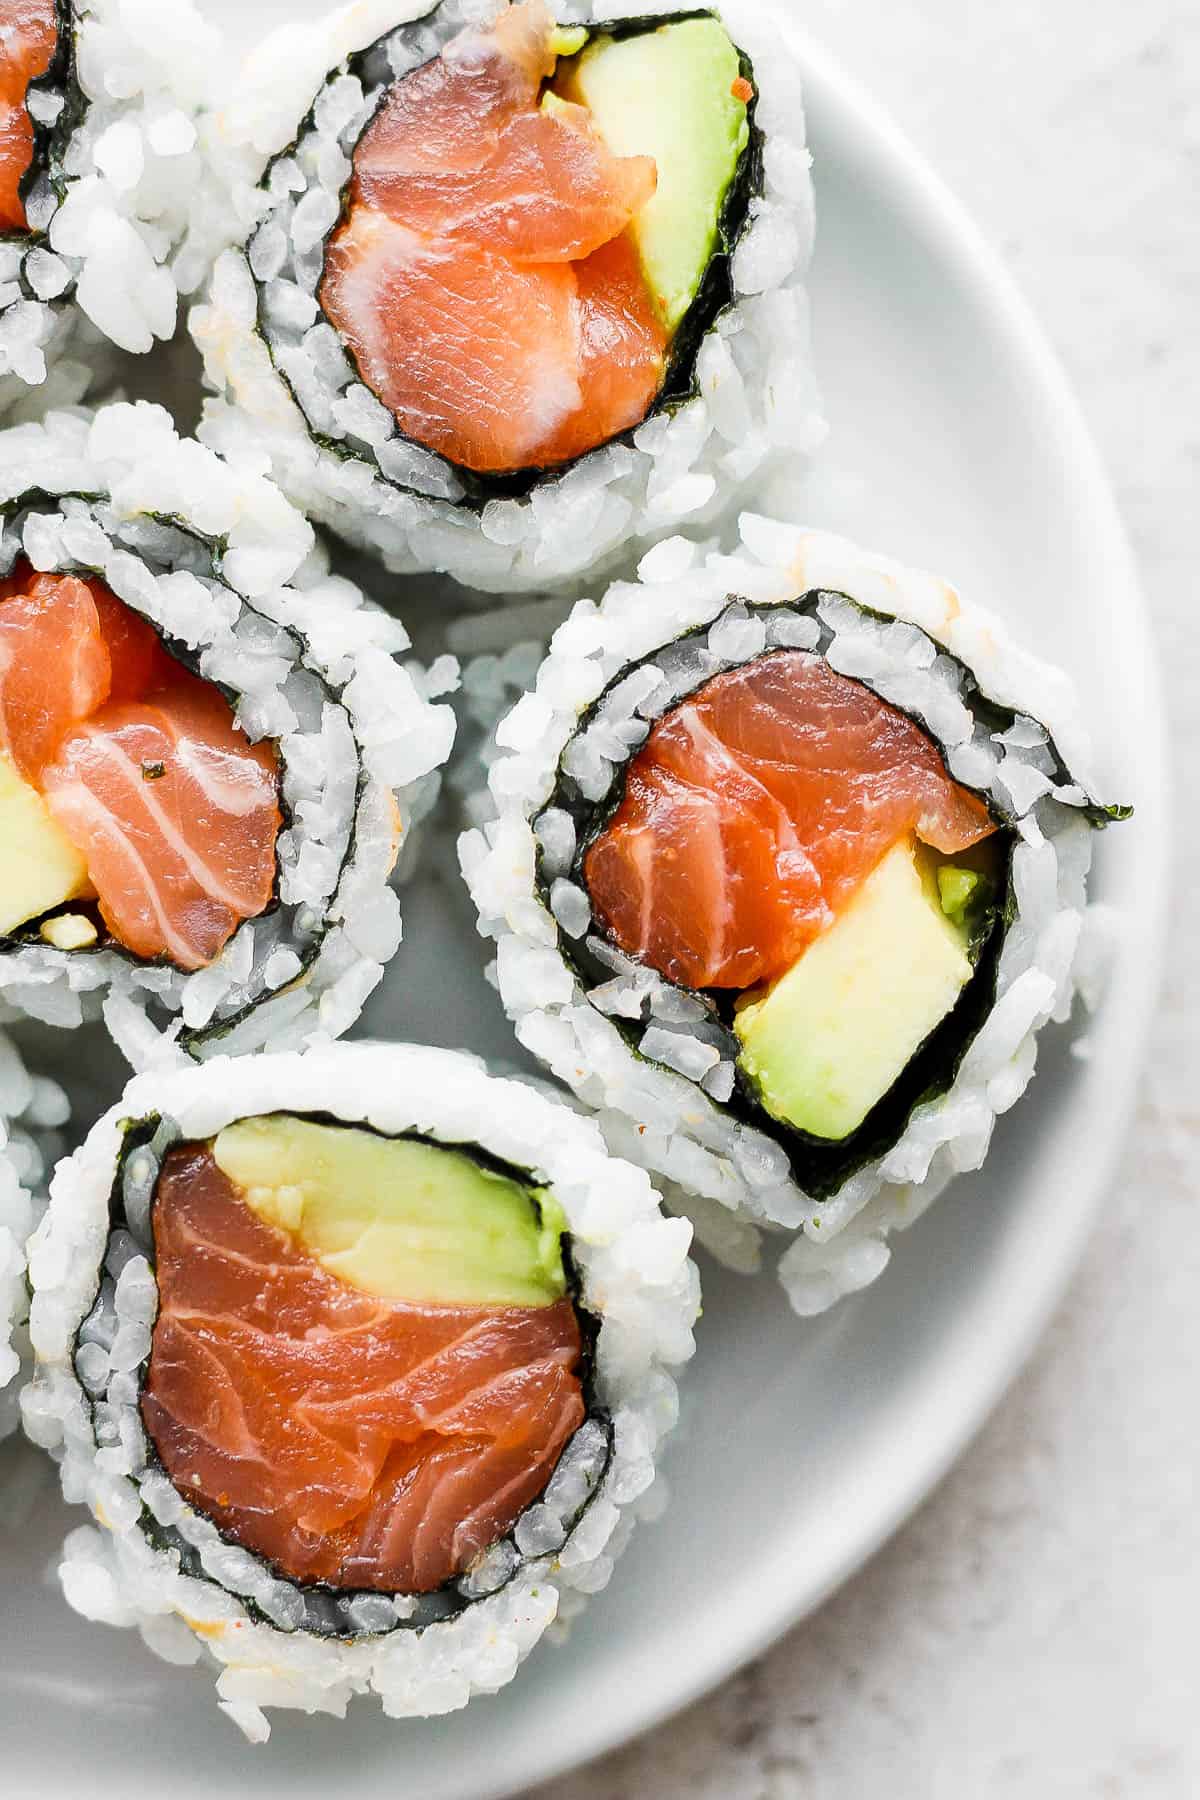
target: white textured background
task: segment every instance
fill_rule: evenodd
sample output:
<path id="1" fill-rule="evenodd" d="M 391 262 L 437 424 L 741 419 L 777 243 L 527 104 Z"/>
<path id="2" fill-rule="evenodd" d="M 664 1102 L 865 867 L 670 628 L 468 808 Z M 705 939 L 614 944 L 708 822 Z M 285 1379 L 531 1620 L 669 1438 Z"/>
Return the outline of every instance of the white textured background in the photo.
<path id="1" fill-rule="evenodd" d="M 1195 775 L 1181 783 L 1172 965 L 1136 1125 L 1107 1214 L 1054 1327 L 979 1441 L 919 1516 L 825 1608 L 722 1690 L 625 1752 L 540 1792 L 537 1800 L 1109 1800 L 1194 1800 L 1200 1789 L 1200 835 L 1190 821 Z M 1177 0 L 803 0 L 803 20 L 889 108 L 997 242 L 1064 359 L 1104 453 L 1138 552 L 1168 679 L 1177 752 L 1200 768 L 1197 515 L 1200 511 L 1200 2 Z"/>

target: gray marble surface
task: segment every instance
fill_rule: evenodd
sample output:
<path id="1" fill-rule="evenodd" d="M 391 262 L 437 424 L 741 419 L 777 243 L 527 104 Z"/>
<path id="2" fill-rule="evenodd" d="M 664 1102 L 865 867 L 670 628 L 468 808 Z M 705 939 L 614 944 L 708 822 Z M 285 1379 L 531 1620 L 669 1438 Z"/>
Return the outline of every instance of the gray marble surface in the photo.
<path id="1" fill-rule="evenodd" d="M 1188 834 L 1177 847 L 1171 966 L 1134 1133 L 1087 1258 L 1049 1335 L 971 1451 L 910 1525 L 830 1603 L 731 1683 L 646 1740 L 538 1794 L 544 1800 L 1044 1800 L 1192 1800 L 1200 1791 L 1200 1406 L 1200 1023 L 1200 924 L 1192 910 L 1200 883 L 1200 843 Z M 888 107 L 997 242 L 1066 362 L 1103 450 L 1139 555 L 1169 686 L 1177 761 L 1200 758 L 1195 521 L 1200 505 L 1200 5 L 1188 0 L 1007 0 L 804 0 L 804 21 Z"/>

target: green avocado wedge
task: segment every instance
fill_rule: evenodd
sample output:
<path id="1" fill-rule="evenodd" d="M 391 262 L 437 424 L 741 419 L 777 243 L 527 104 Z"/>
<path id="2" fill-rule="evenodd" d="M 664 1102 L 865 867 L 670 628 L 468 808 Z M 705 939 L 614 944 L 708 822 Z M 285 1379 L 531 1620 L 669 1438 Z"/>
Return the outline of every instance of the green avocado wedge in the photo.
<path id="1" fill-rule="evenodd" d="M 566 1220 L 553 1197 L 483 1165 L 468 1154 L 419 1138 L 386 1138 L 360 1127 L 328 1125 L 286 1113 L 247 1119 L 221 1130 L 211 1146 L 215 1161 L 259 1219 L 285 1232 L 329 1273 L 350 1286 L 392 1301 L 439 1305 L 528 1307 L 554 1304 L 568 1291 L 560 1243 Z"/>
<path id="2" fill-rule="evenodd" d="M 85 861 L 53 819 L 42 796 L 22 779 L 6 755 L 0 755 L 0 934 L 9 934 L 21 925 L 76 897 L 87 888 L 88 873 Z"/>
<path id="3" fill-rule="evenodd" d="M 717 18 L 688 18 L 630 35 L 594 37 L 580 55 L 560 63 L 554 86 L 562 96 L 589 108 L 595 127 L 611 151 L 620 156 L 650 155 L 657 168 L 657 189 L 630 227 L 646 281 L 668 333 L 673 333 L 692 305 L 719 244 L 721 211 L 751 134 L 746 109 L 751 91 L 743 79 L 739 53 Z"/>
<path id="4" fill-rule="evenodd" d="M 978 873 L 935 862 L 922 848 L 906 841 L 890 850 L 832 925 L 810 945 L 795 965 L 767 989 L 750 993 L 739 1004 L 734 1026 L 742 1047 L 739 1062 L 764 1109 L 776 1119 L 814 1137 L 837 1142 L 851 1135 L 894 1084 L 921 1046 L 954 1007 L 974 972 L 967 904 L 981 883 Z"/>

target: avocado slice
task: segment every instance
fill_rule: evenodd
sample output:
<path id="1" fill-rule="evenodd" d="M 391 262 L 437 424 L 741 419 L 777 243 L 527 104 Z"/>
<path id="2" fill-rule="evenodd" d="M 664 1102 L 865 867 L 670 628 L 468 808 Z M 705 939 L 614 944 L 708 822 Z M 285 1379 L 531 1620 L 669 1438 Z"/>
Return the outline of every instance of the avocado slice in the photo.
<path id="1" fill-rule="evenodd" d="M 589 108 L 596 129 L 614 155 L 651 155 L 657 164 L 657 190 L 630 227 L 648 286 L 668 332 L 673 333 L 692 304 L 719 243 L 719 224 L 725 198 L 749 141 L 748 93 L 737 49 L 716 17 L 684 19 L 631 35 L 594 37 L 579 56 L 559 66 L 555 85 L 563 96 Z"/>
<path id="2" fill-rule="evenodd" d="M 66 912 L 55 914 L 44 921 L 40 928 L 40 937 L 52 947 L 60 950 L 69 951 L 92 947 L 98 942 L 99 933 L 93 921 L 84 914 Z"/>
<path id="3" fill-rule="evenodd" d="M 19 775 L 11 761 L 0 752 L 0 935 L 4 935 L 89 890 L 87 864 L 51 816 L 43 797 Z"/>
<path id="4" fill-rule="evenodd" d="M 964 924 L 968 913 L 975 900 L 983 878 L 976 870 L 948 865 L 937 869 L 937 886 L 942 909 L 951 920 L 960 925 Z"/>
<path id="5" fill-rule="evenodd" d="M 360 1127 L 326 1125 L 285 1113 L 247 1119 L 221 1131 L 211 1147 L 216 1162 L 259 1218 L 290 1235 L 321 1266 L 346 1284 L 386 1299 L 424 1304 L 542 1306 L 560 1300 L 567 1290 L 560 1243 L 566 1220 L 554 1198 L 482 1165 L 467 1154 L 418 1139 L 382 1137 Z"/>
<path id="6" fill-rule="evenodd" d="M 739 1062 L 769 1115 L 817 1138 L 840 1141 L 856 1129 L 897 1080 L 927 1037 L 953 1008 L 972 975 L 971 934 L 964 912 L 982 877 L 974 872 L 936 866 L 931 854 L 907 839 L 889 851 L 842 913 L 780 980 L 740 1001 L 734 1026 L 742 1047 Z"/>

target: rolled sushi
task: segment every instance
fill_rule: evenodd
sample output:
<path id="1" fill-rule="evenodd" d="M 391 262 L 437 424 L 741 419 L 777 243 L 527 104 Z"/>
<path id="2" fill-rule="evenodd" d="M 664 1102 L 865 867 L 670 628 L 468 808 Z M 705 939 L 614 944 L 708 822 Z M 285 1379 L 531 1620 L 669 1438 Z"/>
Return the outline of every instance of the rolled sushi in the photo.
<path id="1" fill-rule="evenodd" d="M 732 495 L 782 457 L 811 450 L 824 433 L 809 362 L 805 274 L 811 250 L 813 205 L 798 72 L 777 19 L 755 2 L 627 17 L 575 0 L 554 10 L 543 0 L 400 0 L 344 10 L 310 30 L 291 24 L 262 47 L 214 134 L 230 168 L 230 212 L 246 242 L 221 256 L 192 328 L 220 400 L 209 405 L 201 435 L 218 447 L 252 432 L 269 457 L 275 478 L 304 509 L 399 571 L 440 569 L 477 588 L 513 592 L 557 583 L 611 560 L 633 541 L 728 513 Z"/>
<path id="2" fill-rule="evenodd" d="M 352 1695 L 374 1692 L 392 1717 L 448 1712 L 506 1684 L 549 1625 L 603 1586 L 655 1479 L 656 1448 L 676 1416 L 675 1366 L 689 1357 L 699 1298 L 686 1221 L 664 1219 L 646 1174 L 606 1155 L 596 1126 L 522 1083 L 490 1077 L 475 1058 L 416 1046 L 352 1046 L 140 1075 L 53 1179 L 49 1212 L 31 1244 L 32 1330 L 38 1368 L 22 1402 L 26 1431 L 59 1458 L 65 1497 L 89 1506 L 96 1520 L 68 1537 L 60 1569 L 67 1600 L 88 1618 L 137 1629 L 168 1660 L 216 1663 L 219 1703 L 253 1740 L 267 1736 L 264 1706 L 343 1714 Z"/>
<path id="3" fill-rule="evenodd" d="M 60 1130 L 68 1118 L 67 1096 L 54 1081 L 30 1074 L 18 1046 L 9 1035 L 0 1031 L 0 1441 L 9 1437 L 18 1423 L 18 1400 L 22 1379 L 28 1376 L 30 1365 L 28 1331 L 29 1291 L 26 1278 L 28 1241 L 44 1210 L 50 1166 L 61 1151 Z"/>
<path id="4" fill-rule="evenodd" d="M 350 1025 L 400 942 L 400 904 L 388 882 L 405 834 L 430 801 L 453 735 L 453 714 L 429 696 L 456 675 L 449 660 L 427 672 L 394 660 L 409 644 L 404 628 L 326 570 L 306 523 L 260 473 L 231 467 L 177 432 L 162 408 L 116 404 L 90 418 L 66 413 L 0 435 L 0 1005 L 54 1025 L 73 1026 L 101 1011 L 116 1042 L 136 1066 L 162 1056 L 329 1040 Z"/>
<path id="5" fill-rule="evenodd" d="M 173 334 L 179 284 L 198 281 L 203 266 L 186 241 L 205 169 L 194 117 L 216 62 L 214 35 L 187 0 L 177 0 L 152 18 L 133 0 L 5 0 L 0 9 L 0 410 L 31 415 L 79 398 L 93 379 L 100 339 L 140 354 Z"/>
<path id="6" fill-rule="evenodd" d="M 496 939 L 498 986 L 521 1043 L 598 1112 L 610 1144 L 680 1188 L 697 1221 L 734 1260 L 748 1261 L 747 1226 L 790 1235 L 779 1270 L 796 1310 L 811 1314 L 874 1278 L 888 1261 L 887 1233 L 912 1221 L 955 1173 L 982 1164 L 996 1117 L 1014 1104 L 1033 1075 L 1039 1029 L 1068 1015 L 1076 985 L 1099 955 L 1102 932 L 1087 932 L 1085 889 L 1095 829 L 1122 812 L 1097 805 L 1077 775 L 1089 757 L 1068 681 L 1013 647 L 996 619 L 970 609 L 947 584 L 828 537 L 744 515 L 739 555 L 705 557 L 682 538 L 665 542 L 643 560 L 640 581 L 613 586 L 600 606 L 581 601 L 557 632 L 534 685 L 501 724 L 489 783 L 497 818 L 462 838 L 460 853 L 484 934 Z"/>

